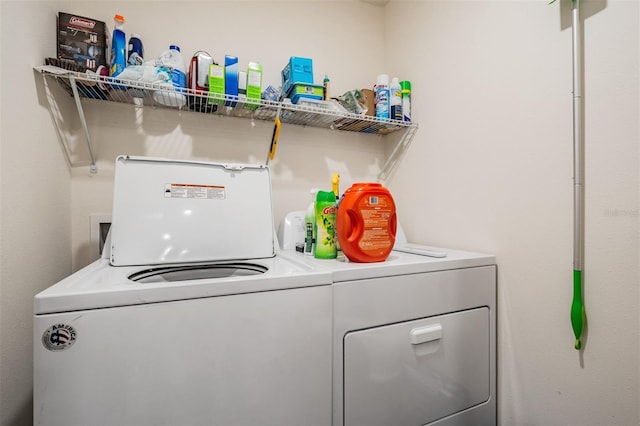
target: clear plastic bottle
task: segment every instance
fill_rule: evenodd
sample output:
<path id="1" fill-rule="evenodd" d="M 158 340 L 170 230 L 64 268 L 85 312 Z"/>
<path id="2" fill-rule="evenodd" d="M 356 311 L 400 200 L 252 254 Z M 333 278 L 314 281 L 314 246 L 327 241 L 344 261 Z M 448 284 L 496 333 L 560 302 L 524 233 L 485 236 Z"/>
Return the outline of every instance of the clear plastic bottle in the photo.
<path id="1" fill-rule="evenodd" d="M 159 91 L 155 91 L 153 95 L 155 101 L 163 105 L 176 107 L 180 108 L 186 104 L 186 96 L 185 96 L 187 84 L 186 71 L 186 66 L 181 54 L 179 46 L 175 45 L 171 45 L 168 51 L 163 52 L 154 64 L 159 67 L 169 67 L 172 71 L 172 80 L 173 92 L 171 89 Z"/>

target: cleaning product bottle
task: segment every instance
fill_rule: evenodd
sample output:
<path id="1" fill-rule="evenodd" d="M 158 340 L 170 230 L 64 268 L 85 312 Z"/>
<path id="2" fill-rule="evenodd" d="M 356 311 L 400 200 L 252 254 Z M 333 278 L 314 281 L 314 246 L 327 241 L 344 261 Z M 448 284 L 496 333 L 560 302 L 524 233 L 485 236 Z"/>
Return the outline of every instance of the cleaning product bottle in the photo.
<path id="1" fill-rule="evenodd" d="M 172 68 L 172 82 L 177 91 L 184 92 L 184 90 L 179 89 L 186 89 L 187 85 L 186 76 L 186 69 L 185 62 L 182 57 L 180 51 L 180 47 L 176 45 L 170 45 L 169 52 L 169 63 Z"/>
<path id="2" fill-rule="evenodd" d="M 399 82 L 397 77 L 393 77 L 389 88 L 390 92 L 390 119 L 403 121 L 402 104 L 402 90 Z"/>
<path id="3" fill-rule="evenodd" d="M 325 259 L 335 259 L 337 255 L 335 228 L 336 220 L 336 207 L 335 194 L 331 191 L 318 191 L 316 198 L 315 209 L 315 233 L 316 237 L 314 253 L 314 258 Z"/>
<path id="4" fill-rule="evenodd" d="M 400 82 L 402 97 L 402 107 L 403 121 L 407 122 L 411 121 L 411 81 L 402 81 Z"/>
<path id="5" fill-rule="evenodd" d="M 325 76 L 323 82 L 323 99 L 325 100 L 329 100 L 330 98 L 330 80 L 328 76 L 328 73 L 325 73 Z"/>
<path id="6" fill-rule="evenodd" d="M 375 87 L 375 117 L 378 119 L 390 119 L 389 108 L 389 82 L 388 75 L 382 74 L 377 76 L 377 79 Z"/>
<path id="7" fill-rule="evenodd" d="M 144 50 L 142 41 L 139 34 L 132 33 L 129 39 L 127 51 L 127 66 L 142 66 L 144 62 Z M 140 98 L 144 98 L 146 95 L 146 90 L 134 87 L 128 87 L 127 90 L 132 97 Z"/>
<path id="8" fill-rule="evenodd" d="M 315 237 L 314 233 L 315 219 L 315 202 L 318 189 L 312 189 L 310 192 L 311 200 L 305 214 L 305 234 L 304 255 L 314 255 L 314 245 Z"/>
<path id="9" fill-rule="evenodd" d="M 345 191 L 337 213 L 336 223 L 340 245 L 344 254 L 352 262 L 377 262 L 384 261 L 392 251 L 395 241 L 397 226 L 396 210 L 394 201 L 389 191 L 379 183 L 355 183 Z"/>
<path id="10" fill-rule="evenodd" d="M 186 96 L 185 96 L 187 84 L 186 71 L 186 65 L 181 55 L 179 46 L 175 45 L 170 45 L 169 50 L 162 53 L 158 59 L 153 63 L 157 66 L 169 67 L 171 70 L 171 82 L 173 87 L 173 91 L 169 90 L 168 91 L 160 90 L 154 92 L 153 97 L 155 101 L 163 105 L 176 107 L 180 108 L 186 104 Z"/>
<path id="11" fill-rule="evenodd" d="M 132 33 L 129 40 L 127 54 L 127 63 L 130 65 L 142 65 L 144 61 L 144 50 L 142 41 L 140 35 Z"/>
<path id="12" fill-rule="evenodd" d="M 340 199 L 339 190 L 340 174 L 336 171 L 332 176 L 332 192 L 334 193 L 336 202 L 336 208 L 339 209 L 339 203 Z M 339 242 L 337 238 L 338 233 L 337 226 L 335 230 L 336 240 L 336 248 L 338 256 L 342 256 L 342 251 Z"/>
<path id="13" fill-rule="evenodd" d="M 125 20 L 123 16 L 116 14 L 114 17 L 114 28 L 112 36 L 111 49 L 111 58 L 110 71 L 109 73 L 110 77 L 115 77 L 121 73 L 126 67 L 126 51 L 127 47 L 126 42 L 126 36 L 123 28 Z M 125 86 L 113 86 L 115 89 L 124 90 Z"/>

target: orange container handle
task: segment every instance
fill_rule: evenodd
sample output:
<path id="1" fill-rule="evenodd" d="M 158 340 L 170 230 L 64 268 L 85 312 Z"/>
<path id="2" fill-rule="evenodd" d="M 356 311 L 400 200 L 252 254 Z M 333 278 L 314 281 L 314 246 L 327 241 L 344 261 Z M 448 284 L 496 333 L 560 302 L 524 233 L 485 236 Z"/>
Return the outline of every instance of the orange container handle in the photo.
<path id="1" fill-rule="evenodd" d="M 362 231 L 362 227 L 360 222 L 357 217 L 357 212 L 350 208 L 347 212 L 348 223 L 347 238 L 348 242 L 353 242 L 358 240 Z"/>
<path id="2" fill-rule="evenodd" d="M 394 212 L 390 219 L 390 230 L 394 243 L 395 241 L 395 237 L 397 234 L 397 214 Z"/>

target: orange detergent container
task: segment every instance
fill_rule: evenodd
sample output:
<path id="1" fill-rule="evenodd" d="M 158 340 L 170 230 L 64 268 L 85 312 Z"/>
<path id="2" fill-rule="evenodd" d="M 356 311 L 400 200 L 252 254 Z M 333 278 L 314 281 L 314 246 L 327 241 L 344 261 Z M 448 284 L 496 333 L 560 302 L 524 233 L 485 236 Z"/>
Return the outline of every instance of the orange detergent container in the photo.
<path id="1" fill-rule="evenodd" d="M 390 254 L 394 246 L 397 224 L 395 204 L 390 192 L 379 183 L 356 183 L 346 190 L 338 208 L 336 220 L 336 225 L 339 244 L 344 254 L 350 261 L 366 263 L 384 261 Z"/>

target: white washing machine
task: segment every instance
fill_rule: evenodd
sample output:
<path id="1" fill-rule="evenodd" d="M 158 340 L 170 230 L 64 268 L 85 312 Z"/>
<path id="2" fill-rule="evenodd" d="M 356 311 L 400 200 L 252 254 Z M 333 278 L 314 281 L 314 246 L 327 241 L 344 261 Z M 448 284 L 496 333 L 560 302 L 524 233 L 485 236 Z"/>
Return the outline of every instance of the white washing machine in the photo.
<path id="1" fill-rule="evenodd" d="M 295 251 L 295 241 L 302 237 L 300 229 L 296 229 L 301 212 L 293 212 L 284 219 L 279 231 L 284 256 L 316 270 L 331 270 L 333 290 L 333 425 L 365 426 L 436 425 L 496 425 L 496 265 L 495 256 L 408 244 L 400 230 L 395 248 L 386 261 L 377 263 L 355 263 L 340 259 L 335 260 L 317 259 Z"/>
<path id="2" fill-rule="evenodd" d="M 331 423 L 332 280 L 330 272 L 317 270 L 293 262 L 275 254 L 269 169 L 265 167 L 176 161 L 136 157 L 120 157 L 116 160 L 113 221 L 106 256 L 35 296 L 34 305 L 34 423 L 52 425 L 162 425 L 213 424 L 236 425 L 327 425 Z"/>

